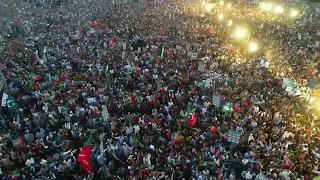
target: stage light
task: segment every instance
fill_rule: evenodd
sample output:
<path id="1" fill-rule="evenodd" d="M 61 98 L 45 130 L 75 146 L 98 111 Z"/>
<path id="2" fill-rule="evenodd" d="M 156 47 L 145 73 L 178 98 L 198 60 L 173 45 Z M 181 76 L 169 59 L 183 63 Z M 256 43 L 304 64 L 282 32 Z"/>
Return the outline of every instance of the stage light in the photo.
<path id="1" fill-rule="evenodd" d="M 275 9 L 275 13 L 280 14 L 284 12 L 284 8 L 281 6 L 276 6 Z"/>
<path id="2" fill-rule="evenodd" d="M 232 26 L 233 22 L 234 21 L 230 20 L 228 22 L 228 26 Z"/>
<path id="3" fill-rule="evenodd" d="M 258 44 L 254 42 L 250 42 L 249 45 L 249 52 L 256 52 L 258 49 Z"/>
<path id="4" fill-rule="evenodd" d="M 290 16 L 291 17 L 295 17 L 299 14 L 297 10 L 293 9 L 292 11 L 291 9 Z"/>
<path id="5" fill-rule="evenodd" d="M 220 22 L 222 20 L 224 16 L 221 14 L 220 13 L 219 17 Z"/>
<path id="6" fill-rule="evenodd" d="M 211 12 L 212 8 L 209 4 L 208 6 L 207 4 L 206 9 L 208 12 Z"/>
<path id="7" fill-rule="evenodd" d="M 263 2 L 261 4 L 260 2 L 260 7 L 262 10 L 269 11 L 271 10 L 273 5 L 271 3 L 267 3 Z"/>
<path id="8" fill-rule="evenodd" d="M 235 35 L 236 38 L 240 39 L 245 37 L 247 33 L 246 29 L 242 28 L 240 28 L 236 30 Z"/>
<path id="9" fill-rule="evenodd" d="M 271 10 L 273 5 L 271 3 L 267 3 L 266 6 L 266 10 Z"/>

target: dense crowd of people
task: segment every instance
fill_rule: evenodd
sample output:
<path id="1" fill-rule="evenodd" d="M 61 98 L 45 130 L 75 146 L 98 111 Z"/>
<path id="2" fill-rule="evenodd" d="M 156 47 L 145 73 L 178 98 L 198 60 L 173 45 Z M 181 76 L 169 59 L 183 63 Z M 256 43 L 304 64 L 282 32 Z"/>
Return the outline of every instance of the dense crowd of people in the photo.
<path id="1" fill-rule="evenodd" d="M 301 17 L 294 19 L 273 16 L 259 11 L 256 4 L 249 4 L 245 1 L 232 2 L 232 7 L 218 7 L 210 12 L 202 7 L 202 2 L 194 1 L 145 0 L 131 1 L 80 0 L 76 1 L 44 1 L 33 1 L 5 2 L 0 4 L 0 42 L 1 68 L 7 84 L 3 89 L 0 130 L 1 167 L 0 176 L 4 179 L 192 179 L 200 180 L 205 179 L 313 179 L 319 175 L 319 125 L 316 114 L 316 107 L 310 106 L 308 98 L 303 97 L 304 89 L 298 96 L 289 92 L 284 82 L 290 82 L 300 88 L 306 87 L 308 79 L 318 79 L 317 59 L 314 55 L 316 51 L 316 25 L 320 18 L 318 9 L 305 3 L 300 3 Z M 232 35 L 234 28 L 217 17 L 222 13 L 225 19 L 232 19 L 234 24 L 250 27 L 251 38 L 260 43 L 260 50 L 251 54 L 246 52 L 246 43 L 235 40 Z M 233 141 L 232 134 L 240 139 Z"/>

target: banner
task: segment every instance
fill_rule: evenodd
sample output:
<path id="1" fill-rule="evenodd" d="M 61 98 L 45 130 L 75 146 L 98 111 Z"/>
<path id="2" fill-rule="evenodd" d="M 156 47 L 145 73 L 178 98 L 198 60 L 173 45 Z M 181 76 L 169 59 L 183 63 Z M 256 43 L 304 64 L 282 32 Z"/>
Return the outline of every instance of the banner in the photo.
<path id="1" fill-rule="evenodd" d="M 17 105 L 13 96 L 11 96 L 5 93 L 3 93 L 1 104 L 2 107 L 7 107 L 9 109 L 17 109 Z"/>

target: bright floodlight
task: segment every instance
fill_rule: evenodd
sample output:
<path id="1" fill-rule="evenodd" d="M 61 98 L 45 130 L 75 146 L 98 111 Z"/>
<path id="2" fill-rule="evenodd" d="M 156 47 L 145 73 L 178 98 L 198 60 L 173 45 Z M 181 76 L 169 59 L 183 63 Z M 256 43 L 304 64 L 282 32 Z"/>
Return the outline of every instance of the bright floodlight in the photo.
<path id="1" fill-rule="evenodd" d="M 223 6 L 224 5 L 224 1 L 222 0 L 218 3 L 221 3 L 219 4 Z"/>
<path id="2" fill-rule="evenodd" d="M 280 14 L 284 12 L 284 8 L 280 6 L 276 6 L 275 9 L 275 13 L 276 13 Z"/>
<path id="3" fill-rule="evenodd" d="M 266 9 L 266 3 L 260 3 L 260 8 L 262 9 Z"/>
<path id="4" fill-rule="evenodd" d="M 260 3 L 260 7 L 263 11 L 264 10 L 268 11 L 272 9 L 272 4 L 270 3 L 262 3 L 264 2 Z"/>
<path id="5" fill-rule="evenodd" d="M 232 26 L 233 22 L 234 21 L 230 20 L 228 22 L 228 26 Z"/>
<path id="6" fill-rule="evenodd" d="M 249 52 L 256 52 L 258 49 L 258 47 L 257 43 L 253 42 L 250 42 L 249 47 Z"/>
<path id="7" fill-rule="evenodd" d="M 227 5 L 227 9 L 228 7 L 230 9 L 232 6 L 229 2 Z"/>
<path id="8" fill-rule="evenodd" d="M 273 5 L 271 3 L 267 3 L 266 6 L 266 10 L 271 10 Z"/>
<path id="9" fill-rule="evenodd" d="M 209 5 L 207 5 L 206 8 L 206 10 L 210 12 L 212 9 L 213 8 Z"/>
<path id="10" fill-rule="evenodd" d="M 222 15 L 223 14 L 219 15 L 219 20 L 221 21 L 222 20 L 224 16 Z"/>
<path id="11" fill-rule="evenodd" d="M 206 1 L 204 0 L 202 3 L 202 5 L 205 5 L 206 3 Z"/>
<path id="12" fill-rule="evenodd" d="M 296 17 L 298 15 L 298 11 L 296 10 L 291 10 L 290 15 L 292 17 Z"/>
<path id="13" fill-rule="evenodd" d="M 236 38 L 239 38 L 240 39 L 245 37 L 246 35 L 246 30 L 242 28 L 238 29 L 237 29 L 235 33 Z"/>

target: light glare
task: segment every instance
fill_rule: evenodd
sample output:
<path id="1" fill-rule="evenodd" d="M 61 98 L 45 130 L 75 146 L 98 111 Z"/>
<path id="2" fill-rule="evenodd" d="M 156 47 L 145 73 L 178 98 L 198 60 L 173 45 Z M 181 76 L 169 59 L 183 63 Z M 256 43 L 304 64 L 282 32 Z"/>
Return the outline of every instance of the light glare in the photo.
<path id="1" fill-rule="evenodd" d="M 258 46 L 257 43 L 251 42 L 250 41 L 249 48 L 249 52 L 256 52 L 258 50 Z"/>
<path id="2" fill-rule="evenodd" d="M 209 5 L 207 5 L 206 8 L 206 10 L 210 12 L 212 9 L 213 8 Z"/>
<path id="3" fill-rule="evenodd" d="M 296 17 L 298 15 L 298 11 L 296 10 L 292 10 L 290 13 L 291 18 L 292 17 Z"/>
<path id="4" fill-rule="evenodd" d="M 246 30 L 241 28 L 242 29 L 237 29 L 235 35 L 237 38 L 244 38 L 246 34 Z"/>
<path id="5" fill-rule="evenodd" d="M 275 13 L 276 13 L 280 14 L 284 12 L 284 11 L 283 7 L 279 6 L 276 6 L 275 9 Z"/>
<path id="6" fill-rule="evenodd" d="M 219 20 L 221 21 L 222 20 L 224 16 L 222 15 L 223 14 L 219 15 Z"/>
<path id="7" fill-rule="evenodd" d="M 263 10 L 270 11 L 271 10 L 273 5 L 270 3 L 260 3 L 260 8 Z"/>

